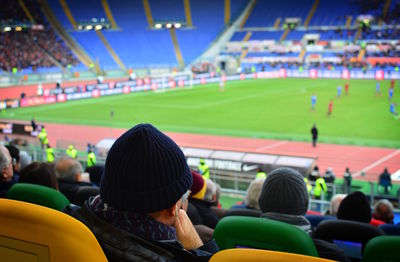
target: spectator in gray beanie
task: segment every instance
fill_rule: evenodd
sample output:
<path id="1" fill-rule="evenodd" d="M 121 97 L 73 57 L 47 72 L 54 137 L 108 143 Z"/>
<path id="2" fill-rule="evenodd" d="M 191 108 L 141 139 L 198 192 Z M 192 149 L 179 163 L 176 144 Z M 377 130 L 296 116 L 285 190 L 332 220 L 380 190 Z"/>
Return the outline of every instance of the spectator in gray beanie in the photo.
<path id="1" fill-rule="evenodd" d="M 305 217 L 308 207 L 309 201 L 309 197 L 306 184 L 304 181 L 304 177 L 296 170 L 290 168 L 282 167 L 274 170 L 268 175 L 263 185 L 259 200 L 259 204 L 260 208 L 263 213 L 261 217 L 287 223 L 297 227 L 303 230 L 310 235 L 312 234 L 312 230 L 310 222 Z M 317 239 L 313 239 L 315 245 L 320 257 L 340 261 L 350 261 L 339 248 L 333 244 Z"/>
<path id="2" fill-rule="evenodd" d="M 302 175 L 296 170 L 289 168 L 279 168 L 272 171 L 267 177 L 263 185 L 259 200 L 259 204 L 260 208 L 263 213 L 262 217 L 273 219 L 296 225 L 308 233 L 311 233 L 311 226 L 308 220 L 304 216 L 308 208 L 309 198 L 307 188 Z"/>

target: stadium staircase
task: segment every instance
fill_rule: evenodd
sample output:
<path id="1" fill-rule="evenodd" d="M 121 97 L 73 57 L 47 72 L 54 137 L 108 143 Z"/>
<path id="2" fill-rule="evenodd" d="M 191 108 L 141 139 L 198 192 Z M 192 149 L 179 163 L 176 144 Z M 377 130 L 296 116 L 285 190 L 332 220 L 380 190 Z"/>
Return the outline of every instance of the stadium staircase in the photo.
<path id="1" fill-rule="evenodd" d="M 181 69 L 185 68 L 184 67 L 184 62 L 183 58 L 178 42 L 176 35 L 175 28 L 170 28 L 169 30 L 171 37 L 174 49 L 175 55 Z"/>
<path id="2" fill-rule="evenodd" d="M 390 0 L 386 0 L 383 8 L 382 15 L 383 18 L 386 18 L 390 7 L 392 1 Z M 383 23 L 383 19 L 380 19 L 378 24 L 380 27 Z"/>
<path id="3" fill-rule="evenodd" d="M 240 29 L 244 29 L 243 28 L 251 14 L 257 2 L 257 0 L 252 0 L 250 4 L 250 8 L 246 11 L 244 19 L 241 21 L 240 25 Z"/>
<path id="4" fill-rule="evenodd" d="M 306 28 L 308 27 L 311 20 L 314 15 L 314 14 L 316 11 L 320 1 L 319 0 L 315 0 L 315 1 L 304 23 L 304 27 Z"/>
<path id="5" fill-rule="evenodd" d="M 127 69 L 125 65 L 111 46 L 101 31 L 97 30 L 96 33 L 106 48 L 109 53 L 117 64 L 121 70 L 126 71 Z M 117 29 L 118 27 L 112 14 L 112 12 L 107 0 L 101 0 L 103 8 L 108 20 L 110 21 L 112 29 Z"/>
<path id="6" fill-rule="evenodd" d="M 74 18 L 68 5 L 65 0 L 59 0 L 60 3 L 64 11 L 64 12 L 68 19 L 71 24 L 76 31 L 77 28 L 77 23 Z"/>
<path id="7" fill-rule="evenodd" d="M 128 70 L 122 61 L 114 50 L 109 43 L 103 34 L 100 30 L 97 30 L 95 31 L 98 36 L 104 45 L 111 56 L 117 64 L 121 70 L 126 71 Z"/>
<path id="8" fill-rule="evenodd" d="M 107 0 L 102 0 L 102 5 L 104 9 L 104 11 L 106 15 L 108 20 L 110 21 L 112 29 L 117 29 L 118 27 L 116 23 Z"/>
<path id="9" fill-rule="evenodd" d="M 35 24 L 34 18 L 33 17 L 29 11 L 26 7 L 23 1 L 24 0 L 18 0 L 18 2 L 20 6 L 24 12 L 27 17 L 28 17 L 29 21 L 33 24 Z"/>
<path id="10" fill-rule="evenodd" d="M 353 17 L 351 16 L 347 16 L 346 20 L 346 24 L 345 25 L 346 29 L 350 29 L 352 22 Z"/>
<path id="11" fill-rule="evenodd" d="M 143 0 L 143 6 L 145 13 L 149 28 L 153 27 L 154 23 L 154 22 L 151 11 L 149 1 L 147 0 Z"/>
<path id="12" fill-rule="evenodd" d="M 251 38 L 252 32 L 247 32 L 245 36 L 242 41 L 243 42 L 249 42 L 247 41 Z M 248 49 L 244 49 L 246 50 L 243 50 L 240 56 L 240 59 L 243 59 L 248 54 L 249 50 Z"/>
<path id="13" fill-rule="evenodd" d="M 247 32 L 242 31 L 240 32 L 236 32 L 245 22 L 245 21 L 250 15 L 251 11 L 254 7 L 256 0 L 250 0 L 244 9 L 237 8 L 237 5 L 235 9 L 240 11 L 240 15 L 235 18 L 231 18 L 235 20 L 232 21 L 232 25 L 226 28 L 224 32 L 216 39 L 202 55 L 198 56 L 194 62 L 202 61 L 206 60 L 213 59 L 217 56 L 227 43 L 234 37 L 239 36 L 237 41 L 241 41 L 246 38 Z M 231 11 L 233 11 L 234 7 L 233 3 L 237 3 L 237 1 L 231 2 Z M 250 38 L 252 34 L 249 34 L 248 38 Z M 190 69 L 189 67 L 186 69 Z"/>
<path id="14" fill-rule="evenodd" d="M 53 12 L 48 4 L 47 0 L 40 0 L 39 3 L 42 11 L 46 18 L 53 28 L 75 55 L 85 66 L 89 68 L 93 65 L 95 70 L 97 74 L 100 74 L 101 72 L 100 66 L 92 60 L 89 56 L 75 41 L 67 32 L 57 19 Z M 72 16 L 68 8 L 69 13 L 71 16 L 76 27 L 76 23 Z M 65 3 L 65 0 L 60 0 L 60 4 L 61 2 Z M 66 13 L 67 17 L 69 15 Z M 73 26 L 75 25 L 71 23 Z"/>
<path id="15" fill-rule="evenodd" d="M 224 23 L 226 26 L 229 25 L 230 21 L 231 17 L 230 19 L 231 11 L 230 0 L 225 0 L 224 3 Z"/>
<path id="16" fill-rule="evenodd" d="M 278 30 L 281 22 L 281 18 L 279 16 L 275 21 L 274 25 L 274 29 Z"/>
<path id="17" fill-rule="evenodd" d="M 38 43 L 34 41 L 33 44 L 39 48 L 48 58 L 50 61 L 64 72 L 65 70 L 65 69 L 61 63 L 55 58 L 53 57 L 51 53 L 46 50 L 46 49 L 41 47 Z"/>
<path id="18" fill-rule="evenodd" d="M 358 61 L 362 61 L 365 55 L 366 51 L 365 49 L 361 49 L 358 55 L 357 59 Z"/>
<path id="19" fill-rule="evenodd" d="M 362 33 L 362 28 L 360 27 L 357 31 L 357 32 L 354 38 L 354 41 L 357 41 L 360 37 Z"/>
<path id="20" fill-rule="evenodd" d="M 304 46 L 299 55 L 299 60 L 300 58 L 302 62 L 304 58 L 306 53 L 306 48 L 305 50 Z"/>
<path id="21" fill-rule="evenodd" d="M 118 66 L 121 70 L 126 71 L 126 67 L 115 51 L 114 51 L 112 47 L 101 31 L 97 30 L 95 32 L 106 49 L 107 51 Z M 74 29 L 77 29 L 77 23 L 66 1 L 64 0 L 60 0 L 60 3 L 64 11 L 64 12 Z M 116 28 L 117 26 L 115 21 L 112 15 L 112 13 L 107 1 L 103 0 L 102 3 L 103 8 L 105 13 L 113 27 Z"/>
<path id="22" fill-rule="evenodd" d="M 288 27 L 284 32 L 280 38 L 280 40 L 281 42 L 285 40 L 290 31 L 290 30 Z"/>
<path id="23" fill-rule="evenodd" d="M 184 7 L 186 22 L 188 27 L 193 27 L 192 17 L 191 12 L 190 4 L 190 0 L 184 0 Z"/>

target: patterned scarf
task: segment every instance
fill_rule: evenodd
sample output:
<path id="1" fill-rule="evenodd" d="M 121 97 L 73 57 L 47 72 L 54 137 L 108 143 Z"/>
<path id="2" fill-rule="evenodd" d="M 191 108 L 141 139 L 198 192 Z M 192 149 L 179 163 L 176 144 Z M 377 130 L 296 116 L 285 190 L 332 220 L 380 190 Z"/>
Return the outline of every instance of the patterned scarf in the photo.
<path id="1" fill-rule="evenodd" d="M 103 202 L 99 195 L 89 199 L 89 206 L 98 217 L 118 228 L 148 240 L 160 241 L 163 240 L 177 240 L 176 232 L 175 228 L 172 227 L 159 222 L 146 214 L 136 213 L 128 211 L 123 211 L 115 209 L 109 206 Z"/>

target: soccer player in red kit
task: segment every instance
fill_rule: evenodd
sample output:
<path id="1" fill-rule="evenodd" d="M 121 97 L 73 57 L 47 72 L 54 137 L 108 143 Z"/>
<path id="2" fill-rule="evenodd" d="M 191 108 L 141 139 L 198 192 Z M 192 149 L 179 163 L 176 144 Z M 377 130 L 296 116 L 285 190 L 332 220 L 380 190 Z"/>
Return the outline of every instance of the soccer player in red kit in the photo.
<path id="1" fill-rule="evenodd" d="M 390 88 L 392 88 L 392 90 L 395 86 L 395 80 L 393 79 L 391 80 L 391 84 Z"/>
<path id="2" fill-rule="evenodd" d="M 345 85 L 345 94 L 348 95 L 349 88 L 349 84 L 347 82 Z"/>
<path id="3" fill-rule="evenodd" d="M 333 106 L 333 99 L 331 99 L 328 106 L 328 111 L 327 115 L 330 116 L 332 114 Z"/>

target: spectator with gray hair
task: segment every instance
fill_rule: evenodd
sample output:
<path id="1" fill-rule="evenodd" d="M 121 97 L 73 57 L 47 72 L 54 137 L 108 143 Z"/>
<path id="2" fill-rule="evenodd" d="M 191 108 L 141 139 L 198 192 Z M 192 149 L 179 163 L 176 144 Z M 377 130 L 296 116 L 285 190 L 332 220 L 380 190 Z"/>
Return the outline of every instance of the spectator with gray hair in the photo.
<path id="1" fill-rule="evenodd" d="M 236 208 L 240 208 L 255 209 L 260 210 L 259 199 L 261 193 L 262 187 L 265 181 L 265 178 L 260 178 L 252 181 L 249 186 L 247 190 L 247 193 L 242 204 L 233 205 L 231 208 L 236 209 Z"/>
<path id="2" fill-rule="evenodd" d="M 216 198 L 216 194 L 217 188 L 215 183 L 209 179 L 206 179 L 206 189 L 204 197 L 204 200 L 211 202 L 215 202 Z"/>
<path id="3" fill-rule="evenodd" d="M 385 199 L 380 199 L 382 200 L 377 201 L 374 207 L 373 218 L 384 222 L 388 224 L 393 224 L 394 215 L 393 210 L 394 209 L 392 204 L 389 200 Z"/>
<path id="4" fill-rule="evenodd" d="M 347 195 L 348 194 L 337 194 L 332 197 L 330 202 L 330 206 L 328 210 L 325 214 L 326 215 L 336 216 L 339 208 L 340 204 L 342 201 Z"/>
<path id="5" fill-rule="evenodd" d="M 82 174 L 83 170 L 82 166 L 78 160 L 68 157 L 63 157 L 58 159 L 55 165 L 55 172 L 58 182 L 59 190 L 68 198 L 71 203 L 78 205 L 79 202 L 76 198 L 76 194 L 80 187 L 85 186 L 91 186 L 91 184 L 83 181 L 82 178 Z"/>
<path id="6" fill-rule="evenodd" d="M 32 162 L 32 157 L 25 151 L 20 151 L 20 162 L 21 170 L 27 166 Z"/>
<path id="7" fill-rule="evenodd" d="M 8 150 L 4 145 L 0 145 L 0 172 L 1 170 L 0 179 L 0 198 L 4 198 L 12 185 L 17 182 L 17 178 L 13 176 L 13 170 L 12 159 Z"/>

